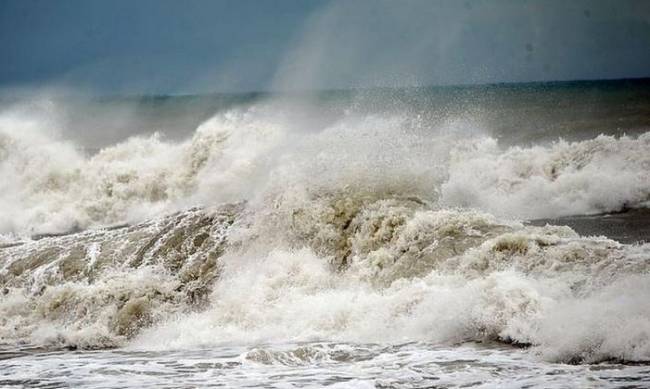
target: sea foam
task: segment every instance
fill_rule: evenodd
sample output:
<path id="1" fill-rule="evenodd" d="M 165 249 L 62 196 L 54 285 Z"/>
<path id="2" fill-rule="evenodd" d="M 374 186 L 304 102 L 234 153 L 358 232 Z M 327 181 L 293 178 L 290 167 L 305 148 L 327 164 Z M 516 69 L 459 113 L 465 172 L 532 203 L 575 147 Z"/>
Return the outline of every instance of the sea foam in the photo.
<path id="1" fill-rule="evenodd" d="M 262 103 L 221 112 L 201 125 L 190 139 L 176 143 L 155 135 L 135 137 L 88 156 L 72 143 L 53 136 L 48 124 L 10 112 L 0 116 L 0 197 L 2 240 L 0 251 L 0 340 L 4 343 L 27 343 L 54 347 L 170 349 L 229 343 L 328 341 L 401 343 L 415 341 L 445 344 L 476 341 L 493 341 L 530 347 L 533 353 L 552 361 L 589 362 L 606 360 L 647 361 L 650 357 L 647 299 L 649 245 L 624 245 L 603 237 L 582 237 L 566 226 L 524 226 L 521 219 L 612 211 L 647 205 L 650 192 L 649 137 L 599 137 L 582 141 L 502 147 L 495 139 L 457 120 L 434 127 L 407 114 L 348 114 L 310 129 L 283 104 Z"/>

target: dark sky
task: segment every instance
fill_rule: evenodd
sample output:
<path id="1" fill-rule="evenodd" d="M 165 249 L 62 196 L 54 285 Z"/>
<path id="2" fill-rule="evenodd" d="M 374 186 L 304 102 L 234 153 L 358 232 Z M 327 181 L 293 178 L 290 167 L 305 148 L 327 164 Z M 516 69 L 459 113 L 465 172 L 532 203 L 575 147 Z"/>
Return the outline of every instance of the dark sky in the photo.
<path id="1" fill-rule="evenodd" d="M 399 1 L 255 0 L 0 0 L 0 88 L 73 87 L 101 94 L 124 93 L 192 93 L 253 90 L 482 83 L 490 82 L 617 78 L 650 76 L 650 0 L 475 0 L 411 0 Z"/>

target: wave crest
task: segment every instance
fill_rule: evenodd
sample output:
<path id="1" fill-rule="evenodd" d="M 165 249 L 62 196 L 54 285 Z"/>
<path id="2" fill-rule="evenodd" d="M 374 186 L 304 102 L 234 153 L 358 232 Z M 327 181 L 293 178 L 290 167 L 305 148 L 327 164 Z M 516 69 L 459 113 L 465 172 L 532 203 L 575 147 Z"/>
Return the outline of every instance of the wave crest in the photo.
<path id="1" fill-rule="evenodd" d="M 650 359 L 648 295 L 648 245 L 623 245 L 603 237 L 581 237 L 568 227 L 525 225 L 513 219 L 608 211 L 647 205 L 650 192 L 650 135 L 617 138 L 605 136 L 578 142 L 559 142 L 544 146 L 503 148 L 491 137 L 455 128 L 431 128 L 405 115 L 348 115 L 309 131 L 280 106 L 269 104 L 222 112 L 199 127 L 191 139 L 174 143 L 155 136 L 133 138 L 87 157 L 72 144 L 44 134 L 42 124 L 3 116 L 0 125 L 1 231 L 15 234 L 0 239 L 0 282 L 4 295 L 0 305 L 0 341 L 89 348 L 118 346 L 175 348 L 226 342 L 261 342 L 275 339 L 374 342 L 420 341 L 446 343 L 491 340 L 528 345 L 545 358 L 562 361 L 595 361 L 613 358 L 637 361 Z M 27 239 L 25 235 L 73 230 L 74 234 Z M 286 358 L 260 354 L 251 358 Z"/>

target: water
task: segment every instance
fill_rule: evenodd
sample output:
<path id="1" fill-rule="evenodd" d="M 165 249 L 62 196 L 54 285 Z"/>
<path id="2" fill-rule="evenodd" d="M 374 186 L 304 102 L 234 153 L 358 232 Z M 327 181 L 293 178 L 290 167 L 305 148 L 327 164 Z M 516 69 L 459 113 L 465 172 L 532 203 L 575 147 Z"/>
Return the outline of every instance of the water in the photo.
<path id="1" fill-rule="evenodd" d="M 452 348 L 423 344 L 384 345 L 368 344 L 310 343 L 262 345 L 256 347 L 224 346 L 216 348 L 158 352 L 126 351 L 23 352 L 2 361 L 1 384 L 43 388 L 56 387 L 121 387 L 126 386 L 146 388 L 249 387 L 285 388 L 290 387 L 365 387 L 376 388 L 407 387 L 411 388 L 484 387 L 546 387 L 550 388 L 647 387 L 650 383 L 650 368 L 646 366 L 629 366 L 613 363 L 577 366 L 539 362 L 523 350 L 513 350 L 500 345 L 466 344 Z"/>
<path id="2" fill-rule="evenodd" d="M 254 95 L 95 100 L 38 97 L 27 102 L 5 102 L 0 117 L 0 386 L 11 387 L 324 387 L 648 387 L 650 352 L 650 247 L 648 241 L 650 190 L 650 88 L 645 80 L 629 81 L 327 92 L 318 94 L 285 96 Z"/>

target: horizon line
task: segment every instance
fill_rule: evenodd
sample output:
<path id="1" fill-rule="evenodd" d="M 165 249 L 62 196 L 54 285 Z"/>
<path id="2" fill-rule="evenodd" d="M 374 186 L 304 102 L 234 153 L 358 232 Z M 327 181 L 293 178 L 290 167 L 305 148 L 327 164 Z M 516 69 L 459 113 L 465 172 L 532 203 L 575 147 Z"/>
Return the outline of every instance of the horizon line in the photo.
<path id="1" fill-rule="evenodd" d="M 650 82 L 650 75 L 641 77 L 623 77 L 619 78 L 581 79 L 551 80 L 521 81 L 510 81 L 474 83 L 440 84 L 397 86 L 374 86 L 360 87 L 286 90 L 281 91 L 263 90 L 234 91 L 195 93 L 143 93 L 139 94 L 131 93 L 120 94 L 116 93 L 91 95 L 87 93 L 73 94 L 60 93 L 59 97 L 89 97 L 93 99 L 164 98 L 180 98 L 230 96 L 285 96 L 320 93 L 335 93 L 380 90 L 434 89 L 475 88 L 498 87 L 520 87 L 546 85 L 551 86 L 557 86 L 571 84 L 610 83 L 639 82 Z M 18 94 L 13 96 L 9 93 L 4 93 L 0 85 L 0 99 L 7 98 L 19 98 L 30 93 Z M 9 89 L 20 90 L 29 90 L 29 88 L 16 87 Z M 45 85 L 42 89 L 48 89 Z M 37 91 L 40 88 L 32 88 Z M 71 86 L 70 91 L 75 89 Z"/>

